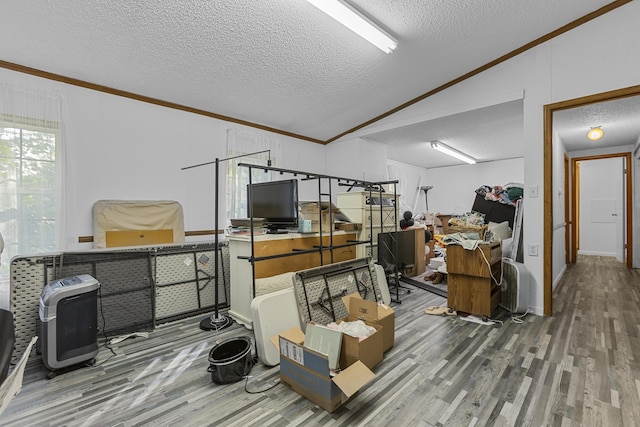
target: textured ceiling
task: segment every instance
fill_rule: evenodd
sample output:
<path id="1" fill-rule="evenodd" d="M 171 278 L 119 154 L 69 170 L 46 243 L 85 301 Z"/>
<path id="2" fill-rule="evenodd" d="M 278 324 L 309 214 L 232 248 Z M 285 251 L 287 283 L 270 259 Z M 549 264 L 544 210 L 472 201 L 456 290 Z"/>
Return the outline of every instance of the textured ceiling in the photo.
<path id="1" fill-rule="evenodd" d="M 0 60 L 276 129 L 320 141 L 326 141 L 437 87 L 488 63 L 607 4 L 609 0 L 493 0 L 489 1 L 449 0 L 418 1 L 354 0 L 350 2 L 393 35 L 400 43 L 393 54 L 384 54 L 325 15 L 304 0 L 151 0 L 147 1 L 117 0 L 4 0 L 0 15 Z M 520 126 L 522 111 L 510 105 L 516 116 L 504 120 Z M 442 126 L 454 119 L 443 119 L 436 124 Z M 478 150 L 477 158 L 486 155 Z"/>
<path id="2" fill-rule="evenodd" d="M 393 160 L 428 168 L 456 165 L 464 163 L 430 148 L 430 141 L 438 140 L 474 158 L 479 162 L 523 157 L 523 101 L 518 100 L 439 118 L 404 127 L 368 135 L 366 138 L 389 145 L 387 157 Z"/>
<path id="3" fill-rule="evenodd" d="M 640 96 L 633 96 L 555 112 L 553 119 L 553 125 L 568 151 L 572 151 L 596 148 L 614 147 L 624 145 L 634 145 L 640 136 Z M 603 137 L 597 141 L 587 140 L 586 135 L 590 127 L 601 126 L 604 132 Z"/>

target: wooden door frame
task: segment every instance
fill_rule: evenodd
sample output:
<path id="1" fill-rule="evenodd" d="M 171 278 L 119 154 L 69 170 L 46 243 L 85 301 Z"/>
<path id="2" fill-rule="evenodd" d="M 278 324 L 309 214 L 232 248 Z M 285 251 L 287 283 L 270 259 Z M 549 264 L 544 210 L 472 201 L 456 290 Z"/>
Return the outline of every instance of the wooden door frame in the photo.
<path id="1" fill-rule="evenodd" d="M 544 237 L 543 260 L 543 281 L 544 307 L 543 311 L 545 316 L 551 316 L 553 312 L 553 269 L 553 233 L 554 229 L 553 218 L 553 112 L 621 98 L 640 95 L 640 85 L 629 87 L 545 105 L 543 109 L 543 171 L 544 175 L 543 182 L 544 194 L 543 209 Z M 627 247 L 627 258 L 632 260 L 632 248 Z M 628 228 L 631 235 L 633 228 Z M 630 165 L 628 165 L 628 171 L 632 170 Z"/>
<path id="2" fill-rule="evenodd" d="M 577 157 L 571 159 L 572 170 L 571 191 L 571 211 L 572 217 L 571 221 L 572 225 L 571 230 L 572 235 L 571 244 L 571 262 L 575 262 L 577 258 L 577 253 L 579 246 L 579 242 L 578 238 L 579 234 L 580 218 L 578 206 L 579 200 L 579 162 L 583 161 L 596 160 L 611 158 L 624 158 L 626 162 L 625 187 L 625 239 L 624 244 L 626 245 L 625 258 L 625 263 L 628 268 L 632 268 L 633 242 L 632 223 L 633 205 L 632 200 L 633 188 L 632 190 L 631 152 L 622 152 L 611 154 Z"/>
<path id="3" fill-rule="evenodd" d="M 564 208 L 565 237 L 565 263 L 571 263 L 571 254 L 568 248 L 570 248 L 570 239 L 572 235 L 572 221 L 570 215 L 573 210 L 565 208 L 570 205 L 570 198 L 571 192 L 570 181 L 570 173 L 571 167 L 569 158 L 565 152 L 563 162 L 564 170 L 564 202 L 565 210 Z"/>

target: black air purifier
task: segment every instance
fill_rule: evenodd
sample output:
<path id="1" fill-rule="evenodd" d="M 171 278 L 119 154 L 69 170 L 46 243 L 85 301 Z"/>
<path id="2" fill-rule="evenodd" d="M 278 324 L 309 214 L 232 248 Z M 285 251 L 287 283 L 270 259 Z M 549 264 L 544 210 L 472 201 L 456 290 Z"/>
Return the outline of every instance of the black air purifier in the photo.
<path id="1" fill-rule="evenodd" d="M 96 279 L 89 275 L 84 274 L 50 282 L 44 287 L 40 298 L 39 313 L 42 357 L 45 366 L 52 370 L 63 368 L 84 362 L 92 359 L 98 354 L 97 330 L 98 326 L 97 311 L 97 295 L 100 284 Z"/>

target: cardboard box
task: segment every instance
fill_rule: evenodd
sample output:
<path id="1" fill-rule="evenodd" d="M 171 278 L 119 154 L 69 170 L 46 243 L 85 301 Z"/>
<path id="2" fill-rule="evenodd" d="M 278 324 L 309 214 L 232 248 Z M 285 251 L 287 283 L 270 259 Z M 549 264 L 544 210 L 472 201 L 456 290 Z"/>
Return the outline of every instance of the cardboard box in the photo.
<path id="1" fill-rule="evenodd" d="M 355 293 L 344 297 L 342 300 L 349 312 L 351 317 L 362 319 L 367 323 L 382 326 L 382 351 L 385 352 L 393 347 L 395 339 L 395 312 L 391 307 L 384 304 L 380 304 L 373 301 L 362 299 L 359 293 Z"/>
<path id="2" fill-rule="evenodd" d="M 333 225 L 330 221 L 329 211 L 323 209 L 322 213 L 320 214 L 317 209 L 317 205 L 314 210 L 308 206 L 300 211 L 301 220 L 305 222 L 310 222 L 310 232 L 320 232 L 320 221 L 322 224 L 322 231 L 329 231 L 333 229 Z"/>
<path id="3" fill-rule="evenodd" d="M 349 316 L 336 323 L 356 321 L 361 320 L 367 325 L 375 328 L 377 331 L 363 340 L 358 338 L 343 334 L 342 348 L 340 356 L 340 368 L 348 367 L 357 362 L 361 362 L 371 370 L 383 360 L 383 337 L 382 326 L 364 320 L 358 317 L 353 316 Z"/>
<path id="4" fill-rule="evenodd" d="M 333 412 L 341 406 L 376 376 L 362 361 L 357 361 L 331 378 L 328 357 L 325 355 L 307 348 L 303 346 L 304 334 L 300 328 L 296 327 L 281 333 L 274 342 L 280 350 L 280 373 L 282 383 L 329 412 Z"/>
<path id="5" fill-rule="evenodd" d="M 360 223 L 340 222 L 336 222 L 335 225 L 335 229 L 339 230 L 350 231 L 358 231 L 362 230 L 362 224 Z"/>
<path id="6" fill-rule="evenodd" d="M 335 226 L 335 221 L 348 222 L 352 222 L 336 206 L 329 202 L 305 201 L 300 202 L 300 215 L 302 220 L 311 220 L 311 232 L 320 232 L 320 223 L 321 223 L 323 232 L 332 230 Z"/>

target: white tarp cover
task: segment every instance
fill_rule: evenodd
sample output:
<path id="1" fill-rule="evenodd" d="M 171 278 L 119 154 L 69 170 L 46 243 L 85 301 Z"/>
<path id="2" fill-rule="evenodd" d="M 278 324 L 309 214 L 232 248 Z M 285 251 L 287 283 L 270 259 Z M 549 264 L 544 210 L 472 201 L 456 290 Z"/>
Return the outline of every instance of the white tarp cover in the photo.
<path id="1" fill-rule="evenodd" d="M 177 243 L 185 241 L 183 208 L 177 201 L 153 200 L 98 200 L 93 207 L 93 242 L 94 248 L 106 248 L 106 231 L 151 230 L 173 230 L 173 242 Z"/>

